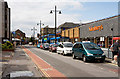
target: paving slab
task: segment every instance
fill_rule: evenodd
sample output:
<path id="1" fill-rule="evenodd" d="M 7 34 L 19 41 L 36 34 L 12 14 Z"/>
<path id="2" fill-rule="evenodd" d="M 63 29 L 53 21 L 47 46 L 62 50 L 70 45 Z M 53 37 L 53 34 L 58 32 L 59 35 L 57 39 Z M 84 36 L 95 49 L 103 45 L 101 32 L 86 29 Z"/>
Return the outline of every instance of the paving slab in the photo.
<path id="1" fill-rule="evenodd" d="M 31 77 L 37 77 L 35 78 L 40 77 L 42 77 L 42 75 L 38 68 L 37 67 L 33 62 L 25 53 L 21 47 L 18 48 L 17 47 L 14 53 L 14 57 L 13 55 L 12 58 L 6 61 L 4 59 L 4 62 L 2 62 L 2 71 L 4 72 L 1 72 L 3 78 L 7 76 L 6 75 L 12 72 L 19 71 L 32 71 L 34 75 Z"/>

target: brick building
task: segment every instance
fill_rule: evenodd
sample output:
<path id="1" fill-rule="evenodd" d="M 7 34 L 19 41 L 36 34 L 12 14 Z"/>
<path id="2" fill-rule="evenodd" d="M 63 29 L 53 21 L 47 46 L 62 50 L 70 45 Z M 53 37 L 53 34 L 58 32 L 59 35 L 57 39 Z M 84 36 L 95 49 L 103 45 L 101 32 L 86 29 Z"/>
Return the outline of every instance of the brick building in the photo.
<path id="1" fill-rule="evenodd" d="M 50 28 L 47 26 L 41 29 L 41 36 L 42 36 L 50 34 L 55 34 L 55 28 Z"/>

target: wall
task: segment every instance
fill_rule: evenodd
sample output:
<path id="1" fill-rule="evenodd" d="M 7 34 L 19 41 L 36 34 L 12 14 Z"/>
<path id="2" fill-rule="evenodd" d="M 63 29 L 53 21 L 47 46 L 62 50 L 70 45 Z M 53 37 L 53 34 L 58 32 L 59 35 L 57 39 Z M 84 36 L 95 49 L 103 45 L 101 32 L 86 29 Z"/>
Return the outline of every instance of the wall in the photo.
<path id="1" fill-rule="evenodd" d="M 75 28 L 71 28 L 69 34 L 70 32 L 70 37 L 69 35 L 70 39 L 73 38 L 74 38 L 73 29 Z"/>
<path id="2" fill-rule="evenodd" d="M 62 31 L 62 35 L 60 36 L 65 37 L 64 35 L 64 31 Z"/>
<path id="3" fill-rule="evenodd" d="M 2 41 L 2 1 L 0 1 L 0 44 Z"/>
<path id="4" fill-rule="evenodd" d="M 79 38 L 79 27 L 75 27 L 74 30 L 74 38 Z"/>
<path id="5" fill-rule="evenodd" d="M 69 37 L 68 30 L 65 30 L 65 37 Z"/>

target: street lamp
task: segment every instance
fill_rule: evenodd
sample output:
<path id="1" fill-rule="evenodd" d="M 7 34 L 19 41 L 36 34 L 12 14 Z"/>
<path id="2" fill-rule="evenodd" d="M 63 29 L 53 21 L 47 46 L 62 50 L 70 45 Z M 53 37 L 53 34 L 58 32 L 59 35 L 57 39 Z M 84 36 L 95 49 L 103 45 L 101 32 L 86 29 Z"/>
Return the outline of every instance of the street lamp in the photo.
<path id="1" fill-rule="evenodd" d="M 44 25 L 43 22 L 42 24 L 40 19 L 40 23 L 37 23 L 37 25 L 40 25 L 40 35 L 39 40 L 41 37 L 41 24 Z"/>
<path id="2" fill-rule="evenodd" d="M 35 29 L 35 27 L 33 27 L 33 29 L 30 30 L 33 31 L 33 38 L 35 39 L 35 31 L 37 31 L 37 29 Z M 33 40 L 33 41 L 35 41 Z M 35 43 L 33 42 L 33 43 Z M 34 45 L 34 44 L 33 45 Z"/>
<path id="3" fill-rule="evenodd" d="M 112 45 L 113 43 L 113 31 L 114 31 L 113 27 L 111 28 L 112 34 Z"/>
<path id="4" fill-rule="evenodd" d="M 61 11 L 59 10 L 57 10 L 56 4 L 55 6 L 55 10 L 51 10 L 50 13 L 51 15 L 54 11 L 55 13 L 55 45 L 56 43 L 56 31 L 57 19 L 57 13 L 58 11 L 60 15 L 61 13 Z"/>

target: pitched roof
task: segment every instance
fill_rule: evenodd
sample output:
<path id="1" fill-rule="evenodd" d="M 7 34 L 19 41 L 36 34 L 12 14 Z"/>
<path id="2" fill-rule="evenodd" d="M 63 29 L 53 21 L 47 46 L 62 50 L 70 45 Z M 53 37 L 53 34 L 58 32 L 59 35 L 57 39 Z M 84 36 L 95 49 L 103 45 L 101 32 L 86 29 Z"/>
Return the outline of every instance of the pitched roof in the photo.
<path id="1" fill-rule="evenodd" d="M 71 28 L 81 26 L 78 24 L 76 24 L 72 22 L 65 22 L 65 23 L 60 25 L 58 28 L 64 27 Z"/>

